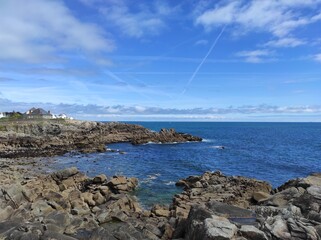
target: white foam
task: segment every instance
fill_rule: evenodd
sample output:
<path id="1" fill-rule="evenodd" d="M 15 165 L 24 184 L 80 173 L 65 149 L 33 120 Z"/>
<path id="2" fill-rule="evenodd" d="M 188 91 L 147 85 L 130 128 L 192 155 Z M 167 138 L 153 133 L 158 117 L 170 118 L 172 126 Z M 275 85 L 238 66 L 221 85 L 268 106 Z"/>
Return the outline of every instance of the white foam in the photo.
<path id="1" fill-rule="evenodd" d="M 227 147 L 223 146 L 210 146 L 210 148 L 219 149 L 225 149 Z"/>
<path id="2" fill-rule="evenodd" d="M 173 181 L 168 181 L 170 182 L 166 182 L 165 185 L 175 185 L 175 182 Z"/>
<path id="3" fill-rule="evenodd" d="M 206 142 L 211 143 L 209 142 L 214 142 L 216 140 L 210 139 L 202 139 L 202 142 Z"/>

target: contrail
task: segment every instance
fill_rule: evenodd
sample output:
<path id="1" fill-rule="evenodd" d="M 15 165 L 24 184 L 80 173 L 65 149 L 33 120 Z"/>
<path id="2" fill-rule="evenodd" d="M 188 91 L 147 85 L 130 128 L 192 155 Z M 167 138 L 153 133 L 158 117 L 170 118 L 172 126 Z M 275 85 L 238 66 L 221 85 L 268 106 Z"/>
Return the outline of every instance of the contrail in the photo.
<path id="1" fill-rule="evenodd" d="M 182 91 L 181 95 L 186 94 L 184 93 L 188 90 L 187 89 L 191 83 L 194 79 L 196 75 L 206 60 L 213 50 L 217 43 L 224 31 L 226 27 L 227 26 L 224 26 L 219 34 L 215 40 L 207 53 L 203 59 L 197 67 L 196 69 L 187 83 L 184 90 Z"/>

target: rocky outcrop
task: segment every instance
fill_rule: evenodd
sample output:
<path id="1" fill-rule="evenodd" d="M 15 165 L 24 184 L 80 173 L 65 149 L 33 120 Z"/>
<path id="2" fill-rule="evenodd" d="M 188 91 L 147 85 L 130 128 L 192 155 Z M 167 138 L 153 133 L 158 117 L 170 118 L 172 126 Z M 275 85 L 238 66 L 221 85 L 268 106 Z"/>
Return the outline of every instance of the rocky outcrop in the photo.
<path id="1" fill-rule="evenodd" d="M 171 209 L 172 216 L 176 217 L 175 231 L 173 235 L 175 238 L 192 239 L 300 239 L 321 239 L 321 174 L 314 174 L 303 179 L 299 179 L 291 180 L 283 185 L 276 189 L 272 190 L 270 185 L 264 182 L 241 177 L 231 177 L 225 176 L 219 172 L 207 173 L 201 176 L 195 176 L 179 181 L 178 184 L 185 187 L 185 191 L 181 194 L 175 195 Z"/>
<path id="2" fill-rule="evenodd" d="M 180 180 L 177 184 L 184 187 L 184 191 L 180 194 L 175 195 L 170 206 L 155 205 L 149 210 L 142 208 L 136 198 L 129 192 L 134 190 L 138 183 L 138 179 L 121 176 L 108 177 L 102 174 L 89 178 L 75 168 L 71 168 L 45 175 L 32 174 L 33 165 L 28 171 L 28 165 L 18 168 L 7 159 L 4 161 L 0 160 L 0 239 L 134 239 L 184 239 L 188 240 L 205 239 L 236 239 L 240 240 L 253 239 L 263 240 L 270 239 L 304 239 L 319 240 L 321 235 L 321 174 L 313 174 L 305 178 L 291 180 L 274 190 L 267 182 L 236 176 L 226 176 L 220 172 L 207 172 L 200 176 L 193 176 Z"/>
<path id="3" fill-rule="evenodd" d="M 67 239 L 151 239 L 170 239 L 173 231 L 165 216 L 157 216 L 141 208 L 136 198 L 127 193 L 134 190 L 138 183 L 137 178 L 128 178 L 121 176 L 108 177 L 102 174 L 90 179 L 75 168 L 69 168 L 49 175 L 32 178 L 27 180 L 17 175 L 12 184 L 3 183 L 4 178 L 0 178 L 1 185 L 0 202 L 0 239 Z"/>
<path id="4" fill-rule="evenodd" d="M 163 129 L 158 133 L 137 125 L 121 123 L 109 123 L 91 122 L 71 120 L 32 120 L 34 121 L 1 122 L 0 139 L 0 157 L 5 158 L 30 157 L 61 155 L 69 151 L 76 150 L 84 153 L 97 152 L 102 152 L 106 151 L 106 144 L 118 142 L 130 142 L 134 144 L 141 144 L 149 142 L 159 142 L 163 143 L 176 142 L 201 141 L 202 139 L 188 134 L 178 133 L 173 129 L 167 130 Z"/>

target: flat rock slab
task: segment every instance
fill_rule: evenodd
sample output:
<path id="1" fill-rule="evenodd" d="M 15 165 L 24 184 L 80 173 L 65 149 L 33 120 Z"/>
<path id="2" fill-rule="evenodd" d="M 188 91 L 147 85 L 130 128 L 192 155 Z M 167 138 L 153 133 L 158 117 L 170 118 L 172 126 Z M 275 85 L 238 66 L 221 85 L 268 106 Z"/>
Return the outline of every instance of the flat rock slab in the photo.
<path id="1" fill-rule="evenodd" d="M 209 210 L 215 214 L 215 215 L 222 216 L 229 219 L 229 220 L 240 224 L 244 224 L 248 225 L 255 224 L 256 220 L 256 215 L 253 211 L 230 205 L 220 202 L 214 201 L 212 201 L 206 204 Z"/>

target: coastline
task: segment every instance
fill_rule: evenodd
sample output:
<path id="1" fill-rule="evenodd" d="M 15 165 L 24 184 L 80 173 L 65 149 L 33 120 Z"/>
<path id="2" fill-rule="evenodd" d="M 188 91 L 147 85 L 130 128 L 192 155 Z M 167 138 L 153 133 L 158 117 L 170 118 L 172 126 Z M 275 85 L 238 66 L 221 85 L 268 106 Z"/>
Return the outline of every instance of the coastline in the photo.
<path id="1" fill-rule="evenodd" d="M 12 153 L 8 158 L 0 158 L 0 239 L 121 239 L 287 239 L 320 239 L 321 231 L 321 174 L 315 174 L 304 178 L 290 180 L 274 190 L 268 182 L 237 176 L 226 176 L 220 172 L 207 172 L 199 176 L 190 176 L 177 182 L 176 185 L 183 187 L 182 192 L 173 196 L 172 204 L 168 206 L 157 205 L 145 210 L 131 192 L 140 184 L 135 177 L 97 175 L 91 178 L 73 167 L 49 173 L 51 163 L 41 158 L 14 158 L 14 153 L 22 154 L 27 152 L 36 153 L 44 150 L 44 156 L 59 154 L 51 149 L 62 145 L 65 141 L 58 141 L 54 147 L 47 141 L 61 133 L 62 126 L 44 123 L 40 128 L 34 126 L 15 129 L 16 135 L 7 145 L 2 141 L 2 147 L 8 147 Z M 187 134 L 177 133 L 173 130 L 162 130 L 157 133 L 136 125 L 113 123 L 103 124 L 77 121 L 68 126 L 67 141 L 77 139 L 61 149 L 63 153 L 76 148 L 79 152 L 98 151 L 95 147 L 113 140 L 130 142 L 134 144 L 145 144 L 151 141 L 168 143 L 172 141 L 179 142 L 188 142 L 193 136 Z M 108 138 L 96 138 L 103 128 L 109 134 Z M 39 151 L 34 151 L 38 140 Z M 30 140 L 20 142 L 19 138 Z M 13 151 L 13 145 L 20 151 Z M 10 134 L 15 131 L 9 130 Z"/>
<path id="2" fill-rule="evenodd" d="M 80 172 L 75 168 L 70 168 L 47 174 L 46 170 L 51 164 L 31 159 L 19 161 L 14 160 L 0 159 L 0 182 L 1 186 L 0 201 L 0 237 L 7 239 L 71 239 L 107 239 L 149 239 L 216 239 L 215 236 L 224 239 L 320 239 L 321 223 L 320 212 L 321 174 L 315 174 L 302 179 L 292 179 L 274 190 L 268 182 L 237 176 L 226 176 L 220 172 L 207 172 L 200 176 L 191 176 L 181 180 L 175 184 L 184 188 L 182 192 L 173 196 L 173 203 L 169 206 L 154 205 L 151 209 L 143 209 L 136 198 L 131 193 L 139 183 L 136 178 L 129 178 L 122 176 L 107 176 L 101 174 L 91 178 Z"/>
<path id="3" fill-rule="evenodd" d="M 60 155 L 75 150 L 83 153 L 102 152 L 106 151 L 106 144 L 124 142 L 129 142 L 133 144 L 144 144 L 149 142 L 164 143 L 178 142 L 197 141 L 202 141 L 202 138 L 183 133 L 178 133 L 173 129 L 161 129 L 158 133 L 138 125 L 115 122 L 106 123 L 74 120 L 41 120 L 29 120 L 0 122 L 0 157 L 8 158 L 27 157 L 40 157 Z"/>

